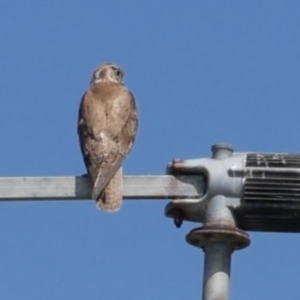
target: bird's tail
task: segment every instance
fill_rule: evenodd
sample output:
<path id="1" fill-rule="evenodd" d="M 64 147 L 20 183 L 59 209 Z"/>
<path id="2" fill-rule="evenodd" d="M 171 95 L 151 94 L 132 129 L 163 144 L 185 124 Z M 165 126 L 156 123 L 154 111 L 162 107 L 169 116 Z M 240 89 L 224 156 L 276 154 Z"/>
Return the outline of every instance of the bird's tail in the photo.
<path id="1" fill-rule="evenodd" d="M 96 204 L 99 209 L 111 212 L 116 211 L 119 209 L 122 203 L 122 193 L 123 189 L 122 178 L 122 167 L 119 168 L 119 169 L 108 183 L 100 195 L 96 200 Z"/>

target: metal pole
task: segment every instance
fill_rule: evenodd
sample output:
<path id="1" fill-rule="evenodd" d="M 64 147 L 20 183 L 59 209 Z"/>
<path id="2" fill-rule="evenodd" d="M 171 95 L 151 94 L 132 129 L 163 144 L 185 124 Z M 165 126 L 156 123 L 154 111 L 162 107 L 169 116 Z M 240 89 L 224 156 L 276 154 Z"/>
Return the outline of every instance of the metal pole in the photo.
<path id="1" fill-rule="evenodd" d="M 203 284 L 203 293 L 202 300 L 222 300 L 228 299 L 229 292 L 230 270 L 230 263 L 231 259 L 232 247 L 225 243 L 216 242 L 212 242 L 205 246 L 205 254 Z"/>
<path id="2" fill-rule="evenodd" d="M 246 247 L 250 244 L 250 240 L 248 234 L 232 225 L 228 225 L 222 224 L 222 220 L 219 220 L 220 224 L 214 223 L 205 223 L 203 227 L 192 230 L 186 237 L 187 242 L 194 246 L 202 248 L 205 253 L 204 266 L 203 287 L 202 300 L 228 300 L 229 295 L 230 277 L 230 271 L 231 255 L 234 250 L 242 249 Z"/>
<path id="3" fill-rule="evenodd" d="M 54 177 L 0 177 L 0 201 L 29 201 L 34 200 L 38 201 L 43 200 L 91 200 L 92 186 L 90 179 L 86 176 L 66 176 L 62 177 L 56 176 Z M 185 198 L 194 198 L 203 193 L 204 186 L 201 176 L 184 176 L 159 175 L 155 176 L 151 175 L 140 175 L 138 176 L 123 176 L 123 199 L 148 199 Z"/>
<path id="4" fill-rule="evenodd" d="M 237 228 L 235 223 L 235 219 L 233 214 L 226 204 L 226 198 L 222 195 L 218 195 L 213 197 L 207 202 L 204 214 L 204 227 L 192 230 L 186 237 L 188 243 L 203 249 L 205 253 L 202 300 L 228 300 L 229 295 L 231 254 L 235 250 L 247 247 L 250 243 L 249 237 L 247 233 Z M 213 148 L 213 158 L 221 160 L 232 155 L 233 149 L 227 145 L 215 145 Z"/>

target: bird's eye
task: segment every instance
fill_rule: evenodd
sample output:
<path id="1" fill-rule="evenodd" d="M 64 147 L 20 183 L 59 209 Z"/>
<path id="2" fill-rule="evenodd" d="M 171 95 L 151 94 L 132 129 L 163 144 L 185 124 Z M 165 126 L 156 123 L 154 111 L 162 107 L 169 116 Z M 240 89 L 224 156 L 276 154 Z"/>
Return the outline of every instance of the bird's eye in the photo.
<path id="1" fill-rule="evenodd" d="M 120 69 L 117 69 L 115 72 L 116 75 L 119 76 L 121 75 L 121 73 Z"/>

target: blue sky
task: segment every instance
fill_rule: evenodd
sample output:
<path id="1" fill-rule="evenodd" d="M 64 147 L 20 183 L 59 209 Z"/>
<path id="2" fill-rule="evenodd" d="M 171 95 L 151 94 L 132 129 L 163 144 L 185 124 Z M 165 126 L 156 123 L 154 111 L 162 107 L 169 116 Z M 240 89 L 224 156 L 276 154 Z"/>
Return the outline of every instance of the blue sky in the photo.
<path id="1" fill-rule="evenodd" d="M 175 158 L 209 157 L 211 145 L 217 142 L 233 143 L 236 151 L 300 152 L 298 123 L 300 112 L 300 2 L 272 0 L 232 1 L 137 1 L 76 1 L 64 0 L 42 1 L 0 0 L 0 133 L 1 141 L 0 176 L 47 176 L 82 175 L 85 171 L 79 149 L 76 128 L 78 106 L 82 94 L 87 89 L 92 71 L 102 62 L 110 61 L 121 65 L 126 71 L 126 84 L 134 93 L 137 99 L 140 121 L 138 137 L 134 148 L 124 167 L 126 174 L 164 174 L 166 163 Z M 0 298 L 5 300 L 26 299 L 200 299 L 204 253 L 184 242 L 185 235 L 198 224 L 185 223 L 180 230 L 175 229 L 171 220 L 164 217 L 163 213 L 167 200 L 155 201 L 126 201 L 120 212 L 113 214 L 100 213 L 91 201 L 67 202 L 20 202 L 0 204 Z M 234 254 L 232 264 L 231 299 L 300 299 L 299 238 L 296 234 L 250 233 L 252 243 L 250 247 Z"/>

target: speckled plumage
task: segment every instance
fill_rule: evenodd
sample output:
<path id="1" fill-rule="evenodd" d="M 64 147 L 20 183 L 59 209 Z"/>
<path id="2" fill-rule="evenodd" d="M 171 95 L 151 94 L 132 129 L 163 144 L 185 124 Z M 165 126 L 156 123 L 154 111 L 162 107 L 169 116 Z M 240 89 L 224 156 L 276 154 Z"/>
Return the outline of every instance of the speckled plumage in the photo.
<path id="1" fill-rule="evenodd" d="M 93 183 L 93 192 L 92 196 L 96 201 L 98 207 L 107 211 L 114 211 L 119 209 L 122 201 L 122 162 L 131 150 L 135 139 L 138 122 L 135 100 L 133 94 L 122 85 L 123 73 L 122 69 L 115 65 L 111 64 L 104 64 L 97 69 L 94 73 L 89 90 L 83 95 L 79 109 L 78 128 L 78 132 L 81 150 L 88 173 Z"/>

